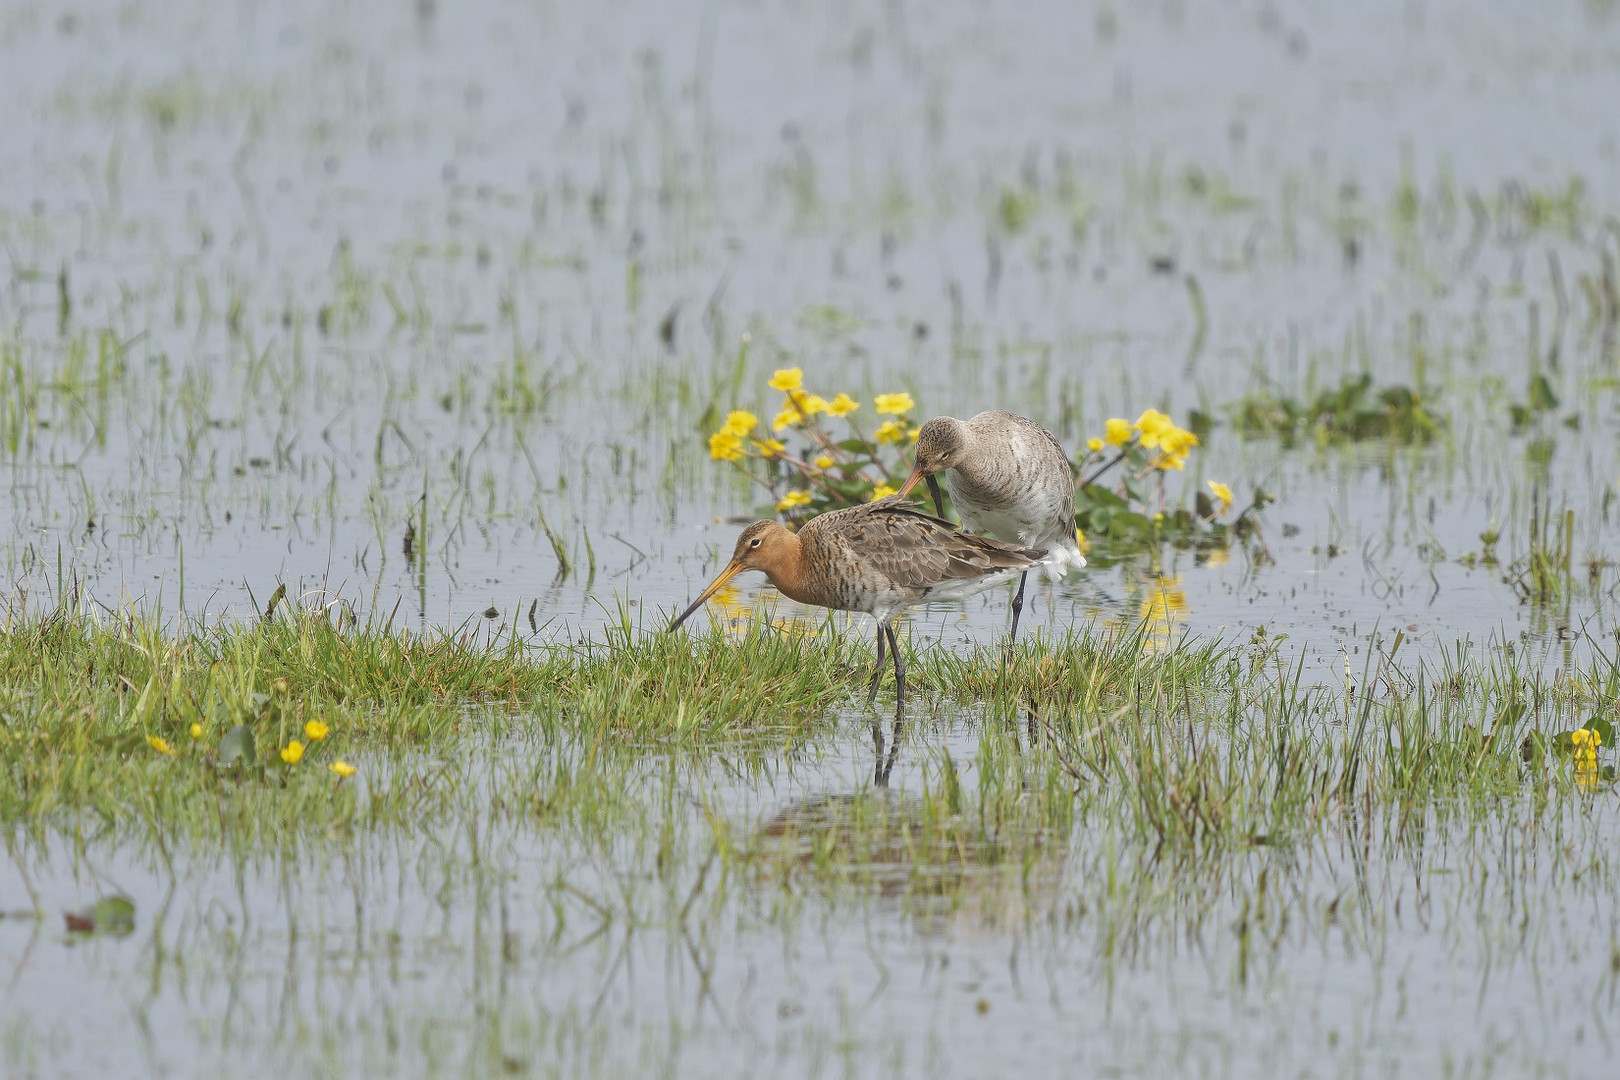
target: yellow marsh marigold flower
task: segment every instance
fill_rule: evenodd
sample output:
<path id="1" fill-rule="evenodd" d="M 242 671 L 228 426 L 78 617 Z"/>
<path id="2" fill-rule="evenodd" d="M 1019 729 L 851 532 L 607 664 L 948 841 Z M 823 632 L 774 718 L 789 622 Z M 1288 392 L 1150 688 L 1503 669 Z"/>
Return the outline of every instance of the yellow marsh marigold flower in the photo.
<path id="1" fill-rule="evenodd" d="M 322 721 L 312 720 L 305 724 L 305 732 L 307 737 L 314 741 L 319 741 L 324 739 L 328 735 L 330 730 L 328 725 Z"/>
<path id="2" fill-rule="evenodd" d="M 202 738 L 204 731 L 203 725 L 199 722 L 192 722 L 189 727 L 189 734 L 194 739 L 198 739 Z"/>
<path id="3" fill-rule="evenodd" d="M 713 460 L 734 461 L 739 460 L 744 456 L 741 438 L 729 431 L 721 430 L 710 436 L 709 443 L 709 451 Z"/>
<path id="4" fill-rule="evenodd" d="M 1097 437 L 1092 437 L 1087 440 L 1086 445 L 1088 451 L 1095 453 L 1102 451 L 1105 445 L 1104 439 Z"/>
<path id="5" fill-rule="evenodd" d="M 912 443 L 916 443 L 920 436 L 920 426 L 916 426 L 908 428 L 907 433 L 907 440 Z"/>
<path id="6" fill-rule="evenodd" d="M 840 392 L 827 406 L 827 411 L 833 416 L 841 418 L 859 409 L 860 403 L 845 393 Z"/>
<path id="7" fill-rule="evenodd" d="M 885 414 L 899 416 L 904 415 L 915 408 L 915 403 L 907 391 L 888 394 L 878 394 L 875 399 L 875 408 L 877 413 L 881 415 Z"/>
<path id="8" fill-rule="evenodd" d="M 1089 540 L 1081 529 L 1076 528 L 1076 538 L 1078 546 L 1083 555 L 1091 550 L 1091 545 Z"/>
<path id="9" fill-rule="evenodd" d="M 340 778 L 347 778 L 355 774 L 357 770 L 356 767 L 342 760 L 338 760 L 329 764 L 330 771 L 334 773 Z"/>
<path id="10" fill-rule="evenodd" d="M 788 491 L 776 505 L 776 511 L 783 512 L 802 506 L 807 505 L 811 502 L 811 497 L 808 491 L 800 490 Z"/>
<path id="11" fill-rule="evenodd" d="M 1189 431 L 1170 425 L 1168 429 L 1160 435 L 1160 447 L 1164 455 L 1154 463 L 1154 467 L 1163 470 L 1168 469 L 1183 470 L 1188 451 L 1199 444 L 1197 436 Z"/>
<path id="12" fill-rule="evenodd" d="M 295 764 L 300 761 L 304 753 L 304 744 L 296 740 L 292 740 L 280 752 L 281 760 L 288 764 Z"/>
<path id="13" fill-rule="evenodd" d="M 873 501 L 895 494 L 897 489 L 886 483 L 875 485 L 871 497 Z"/>
<path id="14" fill-rule="evenodd" d="M 755 445 L 765 458 L 775 458 L 780 456 L 786 449 L 785 443 L 773 438 L 754 440 Z"/>
<path id="15" fill-rule="evenodd" d="M 795 403 L 802 411 L 805 416 L 812 416 L 829 410 L 829 403 L 819 395 L 811 394 L 799 394 L 794 397 Z"/>
<path id="16" fill-rule="evenodd" d="M 733 410 L 727 415 L 721 430 L 739 437 L 746 436 L 757 427 L 759 422 L 756 415 L 745 410 Z"/>
<path id="17" fill-rule="evenodd" d="M 891 444 L 898 444 L 905 440 L 907 436 L 908 426 L 901 420 L 889 420 L 880 425 L 874 434 L 874 438 L 880 443 Z"/>
<path id="18" fill-rule="evenodd" d="M 173 754 L 173 748 L 165 739 L 159 736 L 151 735 L 147 735 L 146 738 L 150 746 L 159 753 L 167 755 Z"/>
<path id="19" fill-rule="evenodd" d="M 814 460 L 814 464 L 818 469 L 825 470 L 832 468 L 836 463 L 834 458 L 829 455 L 823 454 L 818 456 Z"/>
<path id="20" fill-rule="evenodd" d="M 1223 511 L 1232 505 L 1233 499 L 1230 487 L 1226 484 L 1214 481 L 1208 481 L 1207 485 Z"/>
<path id="21" fill-rule="evenodd" d="M 1120 446 L 1131 440 L 1132 434 L 1132 425 L 1122 418 L 1111 418 L 1106 421 L 1105 428 L 1105 442 L 1109 445 Z"/>
<path id="22" fill-rule="evenodd" d="M 1150 449 L 1158 447 L 1166 435 L 1174 429 L 1174 424 L 1169 416 L 1155 409 L 1149 408 L 1143 412 L 1134 425 L 1141 435 L 1141 446 Z"/>
<path id="23" fill-rule="evenodd" d="M 787 427 L 800 424 L 804 418 L 800 411 L 789 403 L 785 405 L 772 421 L 772 431 L 780 431 Z"/>
<path id="24" fill-rule="evenodd" d="M 785 392 L 802 389 L 802 369 L 797 367 L 785 369 L 777 369 L 768 383 L 769 388 Z"/>

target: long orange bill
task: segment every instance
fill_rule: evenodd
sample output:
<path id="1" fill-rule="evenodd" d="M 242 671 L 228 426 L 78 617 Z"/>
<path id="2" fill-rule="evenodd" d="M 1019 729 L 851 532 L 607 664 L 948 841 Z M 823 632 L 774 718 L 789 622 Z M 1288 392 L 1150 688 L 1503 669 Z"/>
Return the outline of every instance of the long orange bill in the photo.
<path id="1" fill-rule="evenodd" d="M 668 629 L 672 631 L 676 629 L 688 618 L 704 605 L 707 600 L 746 568 L 734 558 L 705 589 L 689 607 L 673 620 Z"/>
<path id="2" fill-rule="evenodd" d="M 915 466 L 897 493 L 897 497 L 904 498 L 916 485 L 921 480 L 925 480 L 933 500 L 937 516 L 943 518 L 943 501 L 937 479 L 934 474 L 924 474 Z"/>

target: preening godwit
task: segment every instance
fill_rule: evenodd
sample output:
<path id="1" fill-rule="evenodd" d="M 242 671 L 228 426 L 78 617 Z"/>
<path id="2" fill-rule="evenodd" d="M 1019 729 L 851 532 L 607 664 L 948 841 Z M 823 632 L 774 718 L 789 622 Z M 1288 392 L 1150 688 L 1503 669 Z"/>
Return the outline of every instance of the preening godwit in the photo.
<path id="1" fill-rule="evenodd" d="M 1050 554 L 1042 569 L 1051 580 L 1060 580 L 1069 569 L 1087 565 L 1076 536 L 1074 482 L 1067 456 L 1055 436 L 1028 418 L 1002 411 L 984 411 L 965 421 L 944 415 L 923 423 L 916 444 L 915 466 L 897 495 L 903 497 L 921 480 L 927 480 L 937 513 L 944 514 L 936 475 L 943 473 L 946 488 L 965 526 L 978 534 L 988 534 L 1007 542 L 1047 549 Z M 1013 604 L 1012 641 L 1016 636 L 1028 573 L 1022 573 Z"/>
<path id="2" fill-rule="evenodd" d="M 892 654 L 897 686 L 897 709 L 904 704 L 904 666 L 891 621 L 900 610 L 923 601 L 957 599 L 1010 580 L 1046 559 L 1047 551 L 1002 543 L 991 538 L 964 533 L 951 523 L 926 514 L 896 495 L 814 517 L 795 534 L 775 520 L 755 521 L 740 533 L 730 562 L 669 628 L 676 629 L 726 583 L 743 571 L 760 570 L 785 596 L 802 603 L 843 610 L 868 612 L 877 619 L 877 664 L 869 691 L 874 698 L 883 674 L 885 642 Z"/>

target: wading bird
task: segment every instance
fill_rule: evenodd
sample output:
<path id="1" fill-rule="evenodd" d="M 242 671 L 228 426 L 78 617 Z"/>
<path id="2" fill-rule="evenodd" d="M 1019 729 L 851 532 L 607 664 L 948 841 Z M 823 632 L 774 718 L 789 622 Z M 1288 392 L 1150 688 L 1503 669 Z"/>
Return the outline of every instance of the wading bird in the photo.
<path id="1" fill-rule="evenodd" d="M 900 610 L 923 601 L 957 599 L 1010 580 L 1049 557 L 1045 550 L 1008 544 L 963 532 L 945 520 L 928 515 L 896 495 L 814 517 L 795 534 L 773 519 L 749 524 L 738 537 L 731 560 L 690 606 L 672 621 L 671 630 L 677 628 L 717 591 L 741 572 L 759 570 L 785 595 L 800 603 L 873 614 L 877 621 L 877 663 L 868 695 L 874 699 L 883 675 L 885 642 L 892 654 L 897 686 L 897 711 L 903 706 L 905 689 L 904 665 L 891 621 Z"/>
<path id="2" fill-rule="evenodd" d="M 1041 567 L 1050 580 L 1060 580 L 1069 569 L 1087 565 L 1076 536 L 1074 482 L 1067 456 L 1056 437 L 1030 419 L 1003 411 L 984 411 L 965 421 L 949 416 L 934 417 L 922 425 L 917 438 L 914 467 L 897 496 L 906 496 L 919 481 L 926 480 L 938 514 L 944 516 L 937 475 L 943 473 L 946 489 L 964 525 L 977 534 L 986 534 L 1011 543 L 1047 549 L 1050 554 Z M 1011 639 L 1015 641 L 1027 580 L 1023 572 L 1014 600 Z"/>

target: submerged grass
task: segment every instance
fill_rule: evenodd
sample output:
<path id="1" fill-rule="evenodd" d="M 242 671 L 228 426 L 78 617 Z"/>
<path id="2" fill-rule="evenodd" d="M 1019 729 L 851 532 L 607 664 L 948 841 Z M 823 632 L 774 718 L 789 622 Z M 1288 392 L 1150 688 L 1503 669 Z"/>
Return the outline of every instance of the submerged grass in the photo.
<path id="1" fill-rule="evenodd" d="M 678 760 L 685 769 L 740 755 L 753 763 L 830 731 L 840 717 L 864 710 L 865 635 L 782 633 L 755 619 L 742 635 L 642 633 L 623 623 L 600 642 L 542 646 L 510 635 L 411 634 L 380 627 L 341 629 L 320 610 L 301 609 L 267 622 L 173 629 L 137 616 L 13 615 L 0 630 L 0 822 L 43 843 L 52 835 L 119 834 L 129 824 L 149 836 L 272 851 L 286 837 L 340 829 L 408 829 L 457 818 L 474 792 L 528 814 L 573 813 L 573 801 L 630 806 L 627 778 Z M 1616 717 L 1620 678 L 1613 659 L 1551 674 L 1521 651 L 1460 649 L 1440 666 L 1397 663 L 1398 640 L 1337 689 L 1311 685 L 1267 643 L 1164 642 L 1143 627 L 1028 641 L 1011 651 L 923 649 L 911 665 L 923 704 L 909 724 L 981 715 L 975 770 L 968 781 L 949 754 L 931 761 L 920 801 L 884 828 L 905 826 L 911 861 L 1000 862 L 1035 836 L 1099 816 L 1128 821 L 1140 841 L 1203 850 L 1292 843 L 1351 817 L 1412 816 L 1576 790 L 1578 778 L 1545 751 L 1555 734 Z M 882 785 L 886 717 L 870 710 Z M 903 718 L 892 725 L 889 761 L 908 731 Z M 353 779 L 330 769 L 359 762 Z"/>

